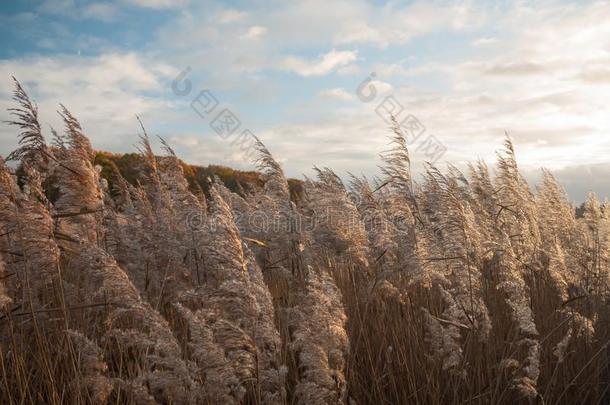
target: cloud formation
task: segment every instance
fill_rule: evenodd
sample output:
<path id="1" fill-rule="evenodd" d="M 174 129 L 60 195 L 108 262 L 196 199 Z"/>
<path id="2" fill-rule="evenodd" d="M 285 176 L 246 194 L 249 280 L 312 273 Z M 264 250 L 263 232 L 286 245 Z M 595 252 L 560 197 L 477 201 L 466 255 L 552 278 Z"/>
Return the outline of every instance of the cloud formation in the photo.
<path id="1" fill-rule="evenodd" d="M 307 172 L 313 164 L 334 166 L 340 171 L 375 173 L 376 155 L 384 149 L 389 126 L 377 114 L 379 104 L 392 95 L 403 115 L 415 115 L 426 127 L 426 135 L 435 135 L 448 149 L 442 160 L 458 164 L 481 157 L 492 163 L 506 131 L 514 138 L 521 166 L 534 173 L 540 165 L 562 173 L 573 198 L 582 200 L 584 187 L 569 179 L 586 172 L 586 166 L 601 174 L 610 160 L 608 100 L 610 85 L 610 5 L 606 2 L 573 2 L 557 1 L 492 3 L 465 1 L 432 3 L 417 1 L 406 4 L 353 0 L 255 3 L 206 1 L 120 0 L 105 2 L 65 0 L 47 0 L 38 7 L 0 14 L 11 36 L 0 63 L 0 106 L 10 106 L 11 74 L 17 75 L 40 103 L 45 120 L 56 126 L 55 110 L 60 101 L 76 111 L 97 147 L 131 151 L 137 127 L 132 119 L 136 113 L 144 116 L 148 129 L 175 142 L 177 151 L 193 163 L 215 162 L 240 166 L 247 164 L 190 109 L 188 97 L 178 98 L 170 91 L 169 82 L 189 65 L 194 91 L 208 88 L 278 155 L 291 175 Z M 0 128 L 0 154 L 6 154 L 15 142 L 13 130 Z M 376 97 L 366 103 L 357 96 L 357 88 L 368 76 Z M 598 193 L 608 194 L 610 180 L 586 178 Z M 418 169 L 425 157 L 413 147 L 414 168 Z M 120 22 L 126 18 L 134 22 L 133 30 Z"/>
<path id="2" fill-rule="evenodd" d="M 307 61 L 297 57 L 293 56 L 286 57 L 281 64 L 283 68 L 294 72 L 302 76 L 317 76 L 329 74 L 339 68 L 344 67 L 355 61 L 357 58 L 357 53 L 353 51 L 337 51 L 333 49 L 329 52 L 320 56 L 316 61 Z"/>
<path id="3" fill-rule="evenodd" d="M 84 128 L 90 133 L 96 147 L 117 150 L 130 150 L 136 138 L 125 138 L 126 133 L 136 134 L 135 113 L 147 117 L 154 114 L 159 119 L 170 114 L 171 103 L 164 99 L 158 92 L 162 85 L 177 74 L 177 70 L 168 65 L 145 59 L 141 56 L 133 53 L 110 53 L 92 57 L 82 57 L 67 55 L 50 57 L 29 57 L 21 59 L 0 62 L 1 91 L 0 107 L 3 111 L 3 117 L 9 118 L 7 109 L 13 106 L 11 95 L 13 84 L 10 75 L 16 75 L 39 105 L 41 123 L 48 134 L 50 126 L 62 131 L 60 118 L 56 112 L 59 108 L 59 103 L 63 103 L 80 119 Z M 0 129 L 1 154 L 5 155 L 16 146 L 15 128 L 2 125 Z"/>

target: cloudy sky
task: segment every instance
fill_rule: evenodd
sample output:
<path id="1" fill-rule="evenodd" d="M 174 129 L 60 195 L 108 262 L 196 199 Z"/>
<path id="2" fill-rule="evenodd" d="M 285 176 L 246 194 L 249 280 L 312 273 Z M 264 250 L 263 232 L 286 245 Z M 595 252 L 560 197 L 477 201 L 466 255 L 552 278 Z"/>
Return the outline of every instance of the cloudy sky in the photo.
<path id="1" fill-rule="evenodd" d="M 411 2 L 346 0 L 262 1 L 128 0 L 100 1 L 59 0 L 20 0 L 0 4 L 0 119 L 7 120 L 12 88 L 11 74 L 19 79 L 39 105 L 45 129 L 61 127 L 56 111 L 60 102 L 66 105 L 81 121 L 96 148 L 117 152 L 134 151 L 138 132 L 137 113 L 151 134 L 165 137 L 184 160 L 198 164 L 218 163 L 240 168 L 251 168 L 245 149 L 232 144 L 233 137 L 247 130 L 263 140 L 291 177 L 310 172 L 313 165 L 334 167 L 340 173 L 375 174 L 379 153 L 387 148 L 387 113 L 392 110 L 406 130 L 416 170 L 426 159 L 463 165 L 466 161 L 480 159 L 493 163 L 506 131 L 513 138 L 521 167 L 534 182 L 541 166 L 551 169 L 563 183 L 574 201 L 581 201 L 590 189 L 603 196 L 610 194 L 610 2 L 516 1 Z M 14 128 L 0 126 L 0 155 L 6 155 L 17 144 Z M 224 121 L 230 111 L 234 121 Z"/>

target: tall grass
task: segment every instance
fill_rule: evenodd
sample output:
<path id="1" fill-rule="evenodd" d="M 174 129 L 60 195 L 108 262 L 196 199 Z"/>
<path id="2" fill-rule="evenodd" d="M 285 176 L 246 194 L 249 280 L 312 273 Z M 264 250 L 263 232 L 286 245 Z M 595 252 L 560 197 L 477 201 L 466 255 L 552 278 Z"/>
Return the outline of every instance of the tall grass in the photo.
<path id="1" fill-rule="evenodd" d="M 219 179 L 211 179 L 210 196 L 189 188 L 179 159 L 164 140 L 164 156 L 156 156 L 142 125 L 140 181 L 134 186 L 116 172 L 111 191 L 93 163 L 94 151 L 77 119 L 62 105 L 65 131 L 48 144 L 41 132 L 36 106 L 16 80 L 14 124 L 19 128 L 19 148 L 7 157 L 18 162 L 16 171 L 0 160 L 0 404 L 227 404 L 380 404 L 385 403 L 610 404 L 610 276 L 610 205 L 589 195 L 583 217 L 578 219 L 562 188 L 547 170 L 535 193 L 520 175 L 512 142 L 507 138 L 493 177 L 484 162 L 473 163 L 466 174 L 450 166 L 445 172 L 429 165 L 421 183 L 412 180 L 408 149 L 398 126 L 391 127 L 392 148 L 381 156 L 381 179 L 352 176 L 348 186 L 329 168 L 316 169 L 317 178 L 306 180 L 303 197 L 293 202 L 283 170 L 262 142 L 257 143 L 259 169 L 265 178 L 265 186 L 250 193 L 230 191 Z"/>

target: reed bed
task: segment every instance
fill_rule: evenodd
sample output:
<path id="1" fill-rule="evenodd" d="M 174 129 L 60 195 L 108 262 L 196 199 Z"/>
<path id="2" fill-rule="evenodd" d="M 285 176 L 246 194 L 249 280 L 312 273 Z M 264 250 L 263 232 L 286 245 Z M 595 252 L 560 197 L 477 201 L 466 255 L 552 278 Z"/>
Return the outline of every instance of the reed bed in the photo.
<path id="1" fill-rule="evenodd" d="M 380 156 L 381 177 L 372 179 L 352 175 L 348 185 L 329 168 L 316 169 L 316 178 L 305 180 L 303 196 L 295 200 L 280 166 L 263 143 L 257 142 L 258 164 L 265 186 L 232 192 L 217 178 L 211 180 L 208 195 L 188 185 L 179 159 L 165 140 L 161 157 L 154 152 L 142 125 L 141 144 L 142 163 L 137 184 L 128 183 L 119 172 L 113 173 L 111 189 L 94 164 L 95 152 L 77 119 L 63 106 L 59 109 L 66 128 L 48 142 L 42 133 L 36 106 L 16 80 L 11 124 L 18 129 L 19 148 L 0 162 L 0 404 L 466 404 L 610 404 L 610 205 L 589 194 L 581 218 L 552 174 L 544 170 L 542 184 L 533 191 L 520 174 L 512 142 L 507 138 L 495 164 L 494 177 L 485 162 L 475 162 L 463 173 L 450 165 L 445 171 L 429 165 L 421 182 L 412 179 L 408 148 L 398 125 L 390 127 L 390 149 Z"/>

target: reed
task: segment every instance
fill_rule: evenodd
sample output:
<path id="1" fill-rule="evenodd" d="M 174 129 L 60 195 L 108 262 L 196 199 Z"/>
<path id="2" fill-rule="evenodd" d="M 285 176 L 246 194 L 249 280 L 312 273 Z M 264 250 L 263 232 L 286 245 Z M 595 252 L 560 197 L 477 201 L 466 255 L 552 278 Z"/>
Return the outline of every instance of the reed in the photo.
<path id="1" fill-rule="evenodd" d="M 282 168 L 262 142 L 257 141 L 258 164 L 265 186 L 233 193 L 218 178 L 209 179 L 208 196 L 188 185 L 181 161 L 162 139 L 164 157 L 155 154 L 142 124 L 138 183 L 130 184 L 116 171 L 110 189 L 93 162 L 95 151 L 77 119 L 61 105 L 65 131 L 48 144 L 41 130 L 36 105 L 16 80 L 12 125 L 19 129 L 19 148 L 6 158 L 17 162 L 12 167 L 0 159 L 0 404 L 379 404 L 383 403 L 610 404 L 610 205 L 590 194 L 580 219 L 557 180 L 546 170 L 539 188 L 532 191 L 520 174 L 513 145 L 508 136 L 492 176 L 485 162 L 471 164 L 466 174 L 451 166 L 444 171 L 429 165 L 420 183 L 412 179 L 408 147 L 397 123 L 391 128 L 391 149 L 381 155 L 381 178 L 352 177 L 347 185 L 330 168 L 316 169 L 317 178 L 306 180 L 303 195 L 293 202 Z"/>

